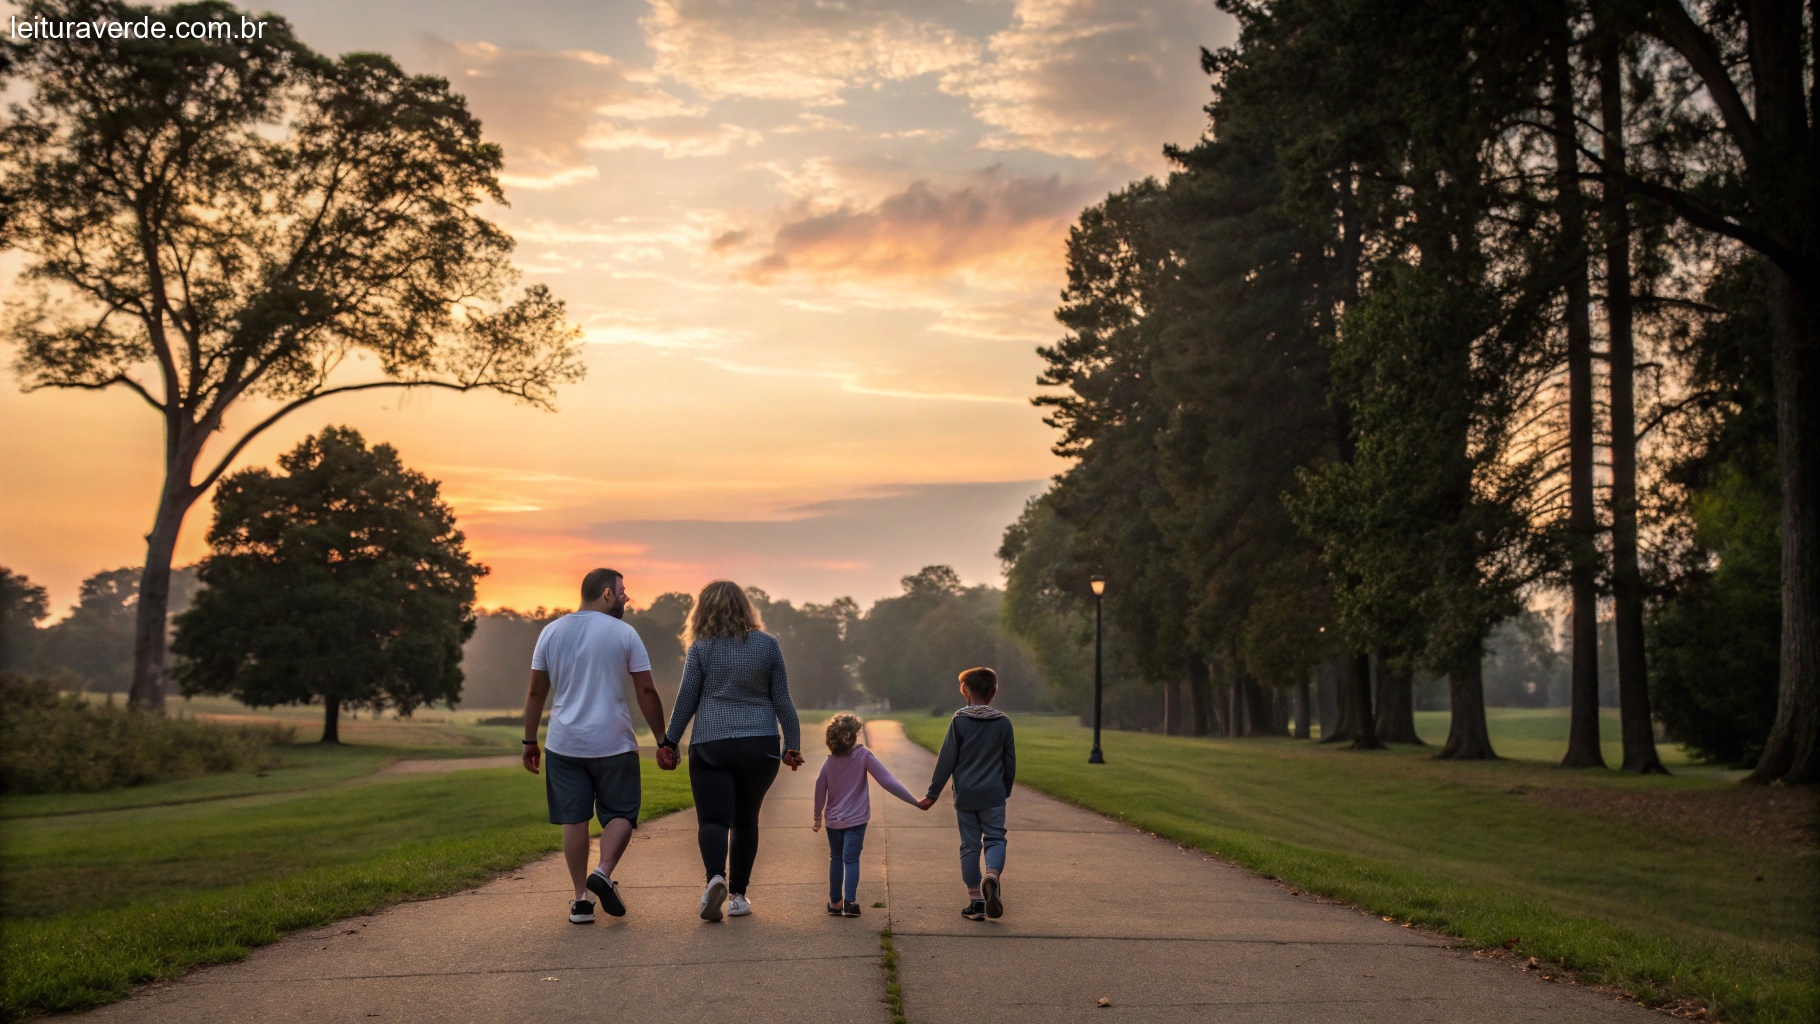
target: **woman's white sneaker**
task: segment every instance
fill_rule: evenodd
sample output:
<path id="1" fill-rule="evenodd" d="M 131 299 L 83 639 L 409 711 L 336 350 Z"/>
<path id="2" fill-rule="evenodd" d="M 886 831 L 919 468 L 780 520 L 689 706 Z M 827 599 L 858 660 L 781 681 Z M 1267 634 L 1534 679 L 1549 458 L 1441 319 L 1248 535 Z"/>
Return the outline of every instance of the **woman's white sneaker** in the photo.
<path id="1" fill-rule="evenodd" d="M 742 894 L 732 894 L 728 900 L 726 912 L 728 916 L 746 916 L 752 912 L 751 902 Z"/>
<path id="2" fill-rule="evenodd" d="M 716 875 L 708 882 L 700 903 L 700 919 L 712 922 L 720 922 L 723 917 L 722 907 L 728 896 L 727 884 L 722 876 Z"/>

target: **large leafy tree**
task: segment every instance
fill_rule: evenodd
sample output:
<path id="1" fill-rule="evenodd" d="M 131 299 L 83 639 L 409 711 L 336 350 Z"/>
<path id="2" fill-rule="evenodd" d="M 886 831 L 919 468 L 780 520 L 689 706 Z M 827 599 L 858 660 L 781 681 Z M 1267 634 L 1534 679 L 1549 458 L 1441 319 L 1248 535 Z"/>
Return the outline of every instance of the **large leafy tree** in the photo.
<path id="1" fill-rule="evenodd" d="M 510 238 L 478 211 L 503 199 L 498 182 L 502 154 L 445 79 L 406 74 L 387 56 L 357 53 L 329 60 L 301 44 L 283 19 L 267 16 L 252 39 L 45 39 L 15 50 L 12 72 L 27 88 L 0 123 L 0 248 L 24 253 L 26 292 L 10 306 L 0 334 L 18 346 L 17 368 L 26 388 L 125 389 L 160 416 L 165 472 L 138 589 L 132 702 L 161 708 L 171 557 L 185 515 L 255 436 L 298 408 L 334 395 L 381 389 L 491 390 L 548 407 L 556 385 L 578 378 L 577 334 L 559 301 L 540 285 L 516 293 Z M 244 12 L 216 0 L 151 9 L 113 0 L 26 0 L 20 15 L 66 21 L 228 22 L 238 27 Z"/>
<path id="2" fill-rule="evenodd" d="M 224 477 L 214 499 L 216 519 L 209 533 L 210 554 L 198 568 L 204 587 L 191 610 L 178 617 L 173 649 L 181 658 L 176 673 L 185 693 L 226 693 L 256 707 L 322 701 L 325 712 L 324 743 L 338 742 L 339 711 L 344 705 L 408 712 L 430 702 L 453 706 L 460 697 L 462 644 L 473 632 L 475 583 L 488 570 L 471 560 L 437 482 L 405 467 L 389 444 L 368 448 L 357 431 L 332 426 L 280 458 L 281 474 L 255 467 Z"/>

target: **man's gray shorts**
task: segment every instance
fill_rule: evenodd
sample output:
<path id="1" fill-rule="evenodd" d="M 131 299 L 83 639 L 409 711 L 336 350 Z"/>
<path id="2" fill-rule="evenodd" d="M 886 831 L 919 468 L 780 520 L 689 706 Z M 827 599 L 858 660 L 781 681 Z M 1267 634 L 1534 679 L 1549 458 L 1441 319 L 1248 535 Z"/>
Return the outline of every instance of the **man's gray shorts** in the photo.
<path id="1" fill-rule="evenodd" d="M 597 758 L 570 757 L 546 749 L 545 774 L 550 821 L 554 824 L 583 823 L 595 812 L 603 826 L 614 818 L 624 818 L 636 829 L 641 803 L 641 781 L 638 751 Z"/>

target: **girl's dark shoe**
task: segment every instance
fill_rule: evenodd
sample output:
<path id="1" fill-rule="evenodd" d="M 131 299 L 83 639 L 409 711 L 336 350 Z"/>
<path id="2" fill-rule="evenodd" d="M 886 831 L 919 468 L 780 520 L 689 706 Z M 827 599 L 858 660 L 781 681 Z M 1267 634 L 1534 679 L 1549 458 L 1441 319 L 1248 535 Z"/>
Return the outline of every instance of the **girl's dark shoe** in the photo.
<path id="1" fill-rule="evenodd" d="M 1003 913 L 999 881 L 996 877 L 988 876 L 982 881 L 982 891 L 985 913 L 988 918 L 997 919 L 1001 917 Z"/>
<path id="2" fill-rule="evenodd" d="M 826 906 L 828 914 L 832 916 L 842 916 L 843 912 L 843 907 L 834 901 L 830 901 Z"/>
<path id="3" fill-rule="evenodd" d="M 861 910 L 858 903 L 849 901 L 845 903 L 841 913 L 842 917 L 856 918 L 861 916 Z"/>
<path id="4" fill-rule="evenodd" d="M 961 915 L 970 920 L 983 921 L 986 917 L 985 903 L 983 899 L 971 901 L 962 911 Z"/>
<path id="5" fill-rule="evenodd" d="M 571 923 L 582 924 L 592 923 L 595 919 L 594 912 L 595 906 L 592 901 L 585 899 L 572 900 L 568 918 Z"/>

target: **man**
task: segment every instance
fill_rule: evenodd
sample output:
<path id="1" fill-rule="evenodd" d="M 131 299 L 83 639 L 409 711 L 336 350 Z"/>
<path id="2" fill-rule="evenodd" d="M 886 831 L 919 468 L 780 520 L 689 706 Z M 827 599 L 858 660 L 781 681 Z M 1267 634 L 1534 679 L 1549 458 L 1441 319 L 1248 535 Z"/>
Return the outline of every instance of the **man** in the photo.
<path id="1" fill-rule="evenodd" d="M 583 577 L 579 609 L 545 626 L 536 644 L 524 714 L 523 765 L 535 775 L 546 759 L 546 792 L 551 823 L 563 826 L 563 850 L 574 888 L 569 920 L 580 925 L 594 921 L 593 893 L 609 916 L 624 916 L 625 908 L 612 874 L 636 826 L 642 799 L 638 746 L 624 694 L 628 682 L 634 688 L 639 707 L 654 736 L 663 736 L 666 724 L 661 699 L 654 686 L 648 655 L 636 630 L 621 621 L 627 601 L 622 575 L 612 569 L 597 568 Z M 588 871 L 589 817 L 596 814 L 602 826 L 599 866 Z M 546 698 L 555 693 L 546 743 L 548 759 L 542 758 L 536 738 Z"/>

